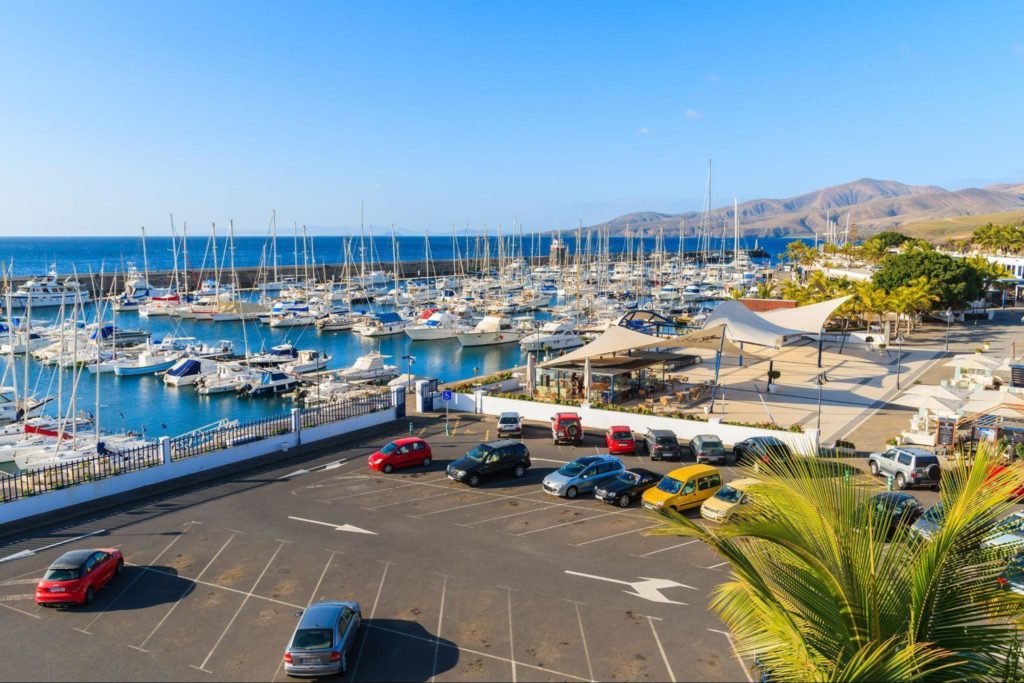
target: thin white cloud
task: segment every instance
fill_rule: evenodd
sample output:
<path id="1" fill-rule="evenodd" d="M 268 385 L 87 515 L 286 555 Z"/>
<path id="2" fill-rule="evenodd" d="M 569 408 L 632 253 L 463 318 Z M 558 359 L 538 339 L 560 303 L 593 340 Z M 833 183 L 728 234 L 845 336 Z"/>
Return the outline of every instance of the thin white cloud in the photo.
<path id="1" fill-rule="evenodd" d="M 692 120 L 701 119 L 701 113 L 695 109 L 691 108 L 687 108 L 684 113 L 685 118 Z"/>
<path id="2" fill-rule="evenodd" d="M 651 131 L 650 130 L 649 128 L 645 127 L 641 127 L 637 129 L 636 134 L 639 135 L 649 135 Z"/>

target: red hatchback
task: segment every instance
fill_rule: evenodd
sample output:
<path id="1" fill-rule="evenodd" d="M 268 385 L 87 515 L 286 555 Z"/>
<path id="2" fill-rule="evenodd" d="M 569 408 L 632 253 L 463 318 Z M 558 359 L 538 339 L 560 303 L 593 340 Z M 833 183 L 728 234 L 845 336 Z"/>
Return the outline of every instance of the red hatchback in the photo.
<path id="1" fill-rule="evenodd" d="M 431 448 L 424 440 L 416 437 L 408 437 L 392 441 L 370 456 L 368 462 L 370 469 L 386 473 L 390 473 L 395 469 L 420 465 L 425 467 L 430 465 L 432 458 Z"/>
<path id="2" fill-rule="evenodd" d="M 636 454 L 636 443 L 631 430 L 628 426 L 612 426 L 607 431 L 605 436 L 606 440 L 606 445 L 610 454 L 616 455 L 621 454 Z"/>
<path id="3" fill-rule="evenodd" d="M 106 549 L 78 550 L 67 552 L 51 564 L 46 573 L 37 585 L 35 599 L 39 606 L 83 605 L 92 603 L 96 592 L 122 572 L 124 565 L 123 555 L 119 550 L 111 548 Z"/>

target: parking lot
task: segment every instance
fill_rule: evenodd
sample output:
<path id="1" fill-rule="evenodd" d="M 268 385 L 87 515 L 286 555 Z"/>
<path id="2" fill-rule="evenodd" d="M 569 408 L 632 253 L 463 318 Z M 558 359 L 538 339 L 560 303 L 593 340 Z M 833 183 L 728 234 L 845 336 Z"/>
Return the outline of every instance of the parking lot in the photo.
<path id="1" fill-rule="evenodd" d="M 386 435 L 343 445 L 317 458 L 190 491 L 22 539 L 0 550 L 0 623 L 9 649 L 3 678 L 65 680 L 282 680 L 281 657 L 301 608 L 320 600 L 348 599 L 360 601 L 365 624 L 349 665 L 352 680 L 749 680 L 749 663 L 738 660 L 723 625 L 706 607 L 714 587 L 728 577 L 723 561 L 694 540 L 644 535 L 660 518 L 641 508 L 620 509 L 585 497 L 571 502 L 544 494 L 539 481 L 562 463 L 603 448 L 603 438 L 589 434 L 583 446 L 552 446 L 542 427 L 526 428 L 534 466 L 524 479 L 485 483 L 475 489 L 447 480 L 444 466 L 480 441 L 493 437 L 492 422 L 463 417 L 447 437 L 442 422 L 418 418 L 415 430 L 434 447 L 433 465 L 384 475 L 366 469 L 366 456 L 390 437 Z M 52 610 L 35 607 L 33 586 L 51 560 L 70 548 L 120 547 L 128 563 L 125 571 L 84 608 Z M 678 464 L 624 456 L 626 462 L 666 473 Z M 726 466 L 725 481 L 739 477 Z"/>

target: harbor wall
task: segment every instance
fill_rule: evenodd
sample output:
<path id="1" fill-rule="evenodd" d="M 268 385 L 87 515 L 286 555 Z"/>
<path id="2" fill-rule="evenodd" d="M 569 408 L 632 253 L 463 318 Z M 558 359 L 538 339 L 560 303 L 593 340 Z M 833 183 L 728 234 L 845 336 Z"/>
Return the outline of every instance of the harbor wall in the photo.
<path id="1" fill-rule="evenodd" d="M 605 431 L 611 426 L 627 425 L 635 432 L 642 432 L 648 429 L 665 429 L 671 431 L 686 443 L 699 434 L 713 434 L 719 437 L 725 446 L 731 448 L 735 443 L 756 436 L 774 436 L 787 443 L 797 453 L 818 453 L 820 435 L 817 430 L 808 430 L 802 433 L 726 424 L 720 424 L 720 417 L 710 416 L 708 421 L 701 421 L 596 409 L 582 406 L 578 407 L 491 396 L 479 391 L 477 395 L 455 394 L 450 408 L 456 411 L 459 407 L 477 406 L 475 412 L 496 416 L 503 412 L 518 412 L 523 419 L 540 422 L 547 424 L 556 412 L 574 412 L 578 414 L 585 429 Z"/>
<path id="2" fill-rule="evenodd" d="M 166 485 L 207 472 L 238 465 L 277 454 L 287 454 L 290 450 L 303 446 L 329 445 L 328 441 L 353 432 L 378 426 L 397 419 L 404 408 L 404 394 L 401 398 L 394 392 L 391 408 L 312 427 L 302 427 L 298 412 L 293 413 L 293 429 L 287 433 L 179 460 L 171 460 L 169 439 L 161 439 L 165 462 L 148 468 L 50 491 L 0 504 L 0 527 L 77 508 L 82 510 L 102 507 L 104 499 L 112 499 L 137 490 L 158 485 Z"/>

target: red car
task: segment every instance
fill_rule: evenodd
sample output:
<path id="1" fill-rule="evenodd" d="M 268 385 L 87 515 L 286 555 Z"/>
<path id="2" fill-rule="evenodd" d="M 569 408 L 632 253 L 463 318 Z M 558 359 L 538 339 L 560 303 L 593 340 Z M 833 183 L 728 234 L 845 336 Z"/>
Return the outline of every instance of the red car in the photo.
<path id="1" fill-rule="evenodd" d="M 1007 469 L 1006 465 L 996 464 L 991 466 L 986 480 L 992 479 Z M 1011 497 L 1016 498 L 1024 497 L 1024 480 L 1019 480 L 1018 484 L 1011 492 Z"/>
<path id="2" fill-rule="evenodd" d="M 118 549 L 107 548 L 105 549 L 88 549 L 69 551 L 53 562 L 37 585 L 35 599 L 38 606 L 84 605 L 92 603 L 96 592 L 123 571 L 124 561 L 122 553 Z"/>
<path id="3" fill-rule="evenodd" d="M 636 443 L 631 430 L 628 426 L 611 426 L 607 431 L 605 435 L 606 443 L 609 453 L 614 455 L 623 454 L 631 455 L 636 453 Z"/>
<path id="4" fill-rule="evenodd" d="M 417 437 L 409 437 L 395 440 L 389 443 L 371 455 L 368 460 L 368 466 L 373 470 L 390 473 L 395 469 L 420 465 L 426 467 L 430 465 L 432 458 L 431 448 L 424 440 Z"/>

